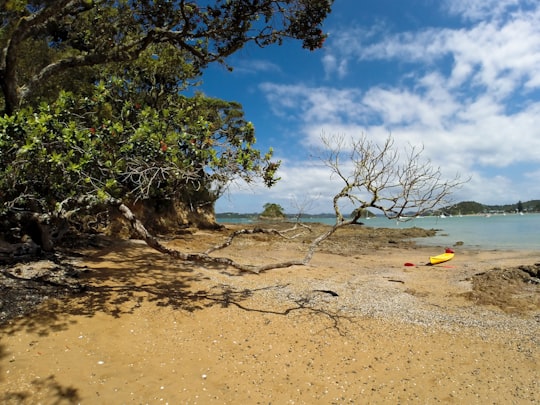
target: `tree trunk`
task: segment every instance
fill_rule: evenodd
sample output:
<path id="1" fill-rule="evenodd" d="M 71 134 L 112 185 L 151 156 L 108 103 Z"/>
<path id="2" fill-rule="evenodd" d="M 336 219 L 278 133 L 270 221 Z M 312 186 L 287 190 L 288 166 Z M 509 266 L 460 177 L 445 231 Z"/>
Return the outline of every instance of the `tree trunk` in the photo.
<path id="1" fill-rule="evenodd" d="M 13 114 L 18 103 L 18 93 L 17 88 L 16 81 L 13 76 L 9 78 L 5 71 L 0 71 L 0 87 L 4 96 L 4 101 L 5 105 L 4 109 L 4 113 L 9 116 Z"/>

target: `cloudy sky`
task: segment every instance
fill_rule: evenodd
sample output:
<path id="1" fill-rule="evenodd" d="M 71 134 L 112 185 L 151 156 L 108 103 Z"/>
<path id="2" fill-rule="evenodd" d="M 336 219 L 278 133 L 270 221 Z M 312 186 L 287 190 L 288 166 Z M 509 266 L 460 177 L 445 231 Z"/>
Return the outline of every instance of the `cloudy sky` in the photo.
<path id="1" fill-rule="evenodd" d="M 236 184 L 216 203 L 216 212 L 260 212 L 266 202 L 279 203 L 287 212 L 296 213 L 299 207 L 310 212 L 332 212 L 331 200 L 342 184 L 313 157 L 313 152 L 321 143 L 321 135 L 336 135 L 356 138 L 364 136 L 375 142 L 382 142 L 390 135 L 398 146 L 407 144 L 424 147 L 423 155 L 449 179 L 458 174 L 471 180 L 452 195 L 455 202 L 473 200 L 487 204 L 501 204 L 540 198 L 540 2 L 532 0 L 336 0 L 324 28 L 330 35 L 323 50 L 312 52 L 302 50 L 299 43 L 289 41 L 284 46 L 261 49 L 247 47 L 228 61 L 235 69 L 232 73 L 219 66 L 211 67 L 204 75 L 201 90 L 208 95 L 242 103 L 247 117 L 255 125 L 259 148 L 265 150 L 273 146 L 276 159 L 282 160 L 280 183 L 271 189 L 255 185 Z"/>

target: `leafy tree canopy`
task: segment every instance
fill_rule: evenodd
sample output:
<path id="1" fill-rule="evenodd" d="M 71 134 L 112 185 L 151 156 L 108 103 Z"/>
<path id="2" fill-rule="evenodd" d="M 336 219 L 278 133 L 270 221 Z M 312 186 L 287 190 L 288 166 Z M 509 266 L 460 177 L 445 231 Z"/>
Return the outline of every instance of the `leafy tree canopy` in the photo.
<path id="1" fill-rule="evenodd" d="M 0 3 L 0 109 L 5 112 L 0 122 L 0 212 L 22 207 L 43 213 L 52 212 L 69 200 L 77 200 L 86 195 L 127 198 L 131 200 L 152 199 L 182 199 L 191 207 L 212 203 L 235 177 L 249 181 L 260 176 L 268 186 L 274 185 L 279 162 L 271 162 L 272 151 L 261 152 L 254 147 L 256 139 L 253 125 L 245 119 L 240 104 L 208 98 L 201 94 L 190 97 L 182 96 L 184 90 L 196 83 L 205 67 L 212 62 L 226 64 L 226 58 L 250 42 L 262 47 L 279 43 L 288 38 L 300 40 L 303 47 L 311 50 L 321 47 L 325 37 L 320 26 L 330 10 L 332 0 L 227 0 L 201 1 L 177 0 L 7 0 Z"/>
<path id="2" fill-rule="evenodd" d="M 232 179 L 240 177 L 249 182 L 254 176 L 261 176 L 270 187 L 275 181 L 275 172 L 279 165 L 270 161 L 271 151 L 264 155 L 254 148 L 254 125 L 244 120 L 241 107 L 237 104 L 198 95 L 192 98 L 170 95 L 165 108 L 158 109 L 117 97 L 124 88 L 124 81 L 112 78 L 108 83 L 99 82 L 92 97 L 81 97 L 65 92 L 52 104 L 43 103 L 36 108 L 25 108 L 12 115 L 0 118 L 0 182 L 1 198 L 7 207 L 14 205 L 28 207 L 28 200 L 40 201 L 39 211 L 47 212 L 66 199 L 87 194 L 132 199 L 171 199 L 181 197 L 192 205 L 212 203 Z"/>
<path id="3" fill-rule="evenodd" d="M 261 213 L 261 217 L 272 218 L 281 218 L 285 217 L 284 209 L 278 204 L 272 203 L 265 203 L 263 207 L 264 209 L 262 215 Z"/>
<path id="4" fill-rule="evenodd" d="M 291 38 L 301 40 L 303 47 L 311 50 L 321 47 L 325 37 L 320 26 L 330 10 L 333 0 L 216 0 L 212 1 L 164 0 L 6 0 L 0 7 L 0 86 L 4 95 L 5 110 L 9 114 L 34 97 L 51 80 L 55 81 L 70 71 L 116 63 L 124 64 L 135 60 L 153 45 L 169 44 L 169 51 L 179 55 L 195 74 L 212 62 L 224 63 L 226 57 L 242 48 L 246 43 L 251 42 L 263 47 Z"/>

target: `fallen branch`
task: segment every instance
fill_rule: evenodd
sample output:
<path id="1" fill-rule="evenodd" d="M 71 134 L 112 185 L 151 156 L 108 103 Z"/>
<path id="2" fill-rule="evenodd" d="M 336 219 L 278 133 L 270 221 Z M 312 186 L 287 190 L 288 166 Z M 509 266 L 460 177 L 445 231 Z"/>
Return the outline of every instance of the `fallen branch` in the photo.
<path id="1" fill-rule="evenodd" d="M 215 251 L 218 247 L 212 248 L 202 253 L 184 253 L 180 251 L 166 247 L 147 231 L 143 224 L 139 221 L 128 207 L 119 201 L 114 203 L 121 213 L 128 221 L 131 227 L 136 233 L 140 237 L 145 241 L 148 246 L 164 254 L 166 254 L 174 258 L 182 260 L 225 265 L 233 267 L 241 271 L 257 274 L 271 269 L 284 268 L 299 265 L 303 265 L 308 264 L 303 260 L 296 260 L 264 265 L 246 265 L 236 262 L 230 258 L 209 256 L 209 253 Z M 234 237 L 240 234 L 257 233 L 246 230 L 244 232 L 240 231 L 226 241 L 221 247 L 229 246 Z M 275 233 L 279 234 L 279 232 L 274 230 L 266 230 L 258 229 L 257 232 L 271 233 Z"/>
<path id="2" fill-rule="evenodd" d="M 274 234 L 288 238 L 283 231 L 272 229 L 255 228 L 251 230 L 245 229 L 235 231 L 225 242 L 220 245 L 215 246 L 202 253 L 184 253 L 174 249 L 170 249 L 161 243 L 152 235 L 147 230 L 144 226 L 135 216 L 129 208 L 118 200 L 111 200 L 112 205 L 115 205 L 126 219 L 128 220 L 131 227 L 146 243 L 150 247 L 160 252 L 181 260 L 225 265 L 233 267 L 241 271 L 257 274 L 270 270 L 295 266 L 304 266 L 309 264 L 318 246 L 332 235 L 340 228 L 354 224 L 358 224 L 356 217 L 351 220 L 338 222 L 331 229 L 317 237 L 312 241 L 304 258 L 300 260 L 294 260 L 262 265 L 247 265 L 239 263 L 227 257 L 218 257 L 210 256 L 210 253 L 229 246 L 236 237 L 243 234 L 252 234 L 259 233 Z M 293 227 L 285 231 L 295 230 L 297 225 Z"/>
<path id="3" fill-rule="evenodd" d="M 260 233 L 264 234 L 277 235 L 283 238 L 288 240 L 293 239 L 299 236 L 300 234 L 292 236 L 287 236 L 286 232 L 290 232 L 296 229 L 298 224 L 295 224 L 295 226 L 291 228 L 280 231 L 275 229 L 267 229 L 258 227 L 251 229 L 243 229 L 235 231 L 222 243 L 218 245 L 214 246 L 210 248 L 203 253 L 208 254 L 213 252 L 230 246 L 235 238 L 241 235 L 250 235 Z"/>

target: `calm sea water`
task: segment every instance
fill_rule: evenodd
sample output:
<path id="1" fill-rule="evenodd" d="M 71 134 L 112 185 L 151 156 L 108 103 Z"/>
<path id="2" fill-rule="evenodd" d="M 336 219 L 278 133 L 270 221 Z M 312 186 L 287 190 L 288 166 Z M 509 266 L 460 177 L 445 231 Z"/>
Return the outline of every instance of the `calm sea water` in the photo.
<path id="1" fill-rule="evenodd" d="M 522 215 L 509 214 L 505 215 L 477 216 L 457 216 L 441 218 L 437 217 L 427 217 L 417 218 L 404 222 L 379 217 L 363 220 L 365 226 L 372 227 L 398 228 L 417 227 L 428 229 L 438 229 L 436 237 L 418 239 L 418 244 L 430 246 L 452 246 L 459 242 L 463 242 L 463 246 L 468 248 L 493 249 L 540 250 L 540 214 L 528 214 Z M 335 218 L 304 218 L 304 222 L 319 222 L 329 224 L 335 223 Z M 249 222 L 244 219 L 239 220 L 228 219 L 227 222 Z"/>

